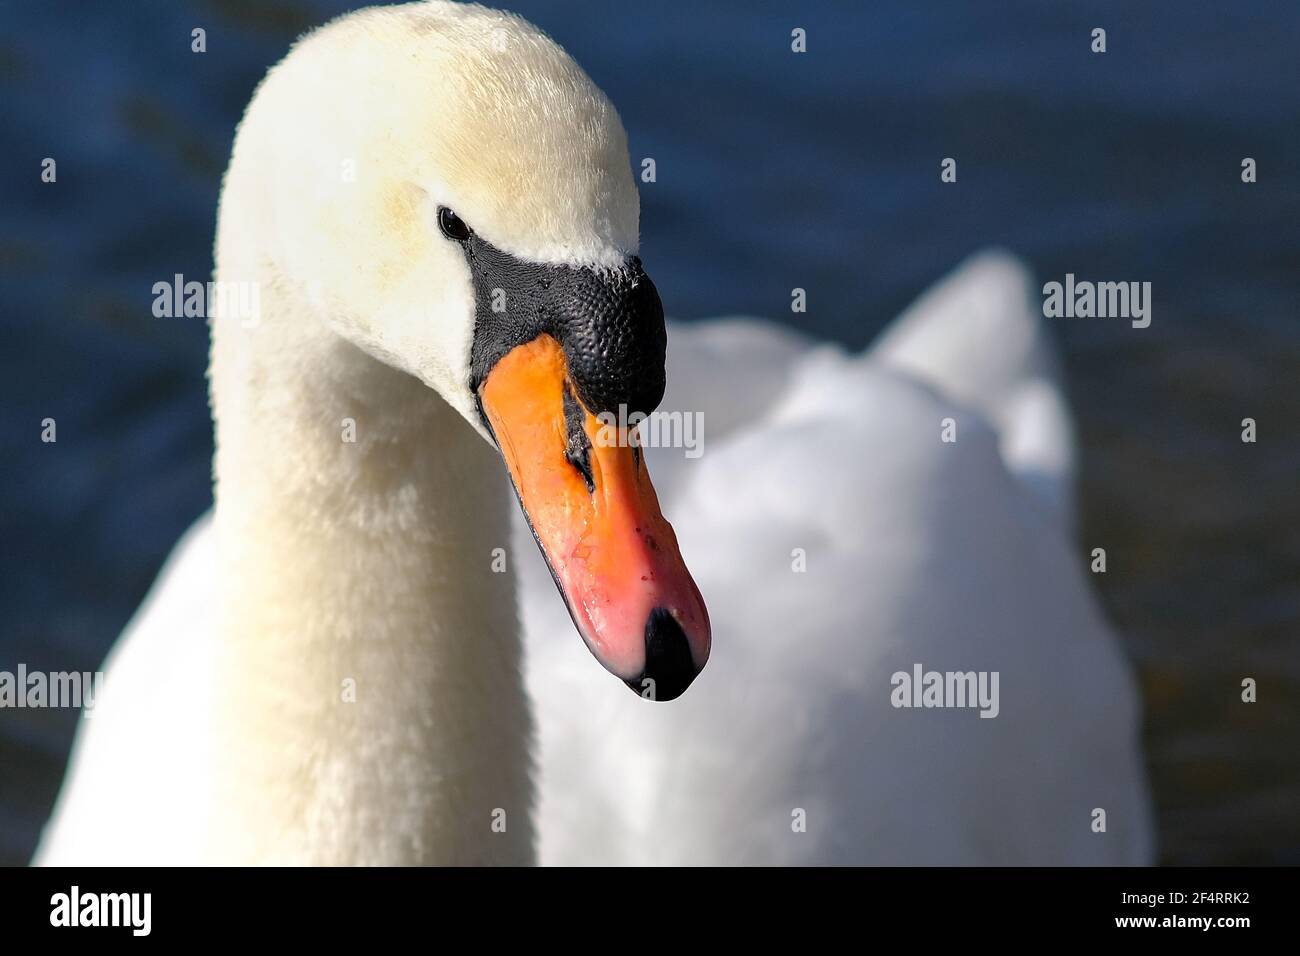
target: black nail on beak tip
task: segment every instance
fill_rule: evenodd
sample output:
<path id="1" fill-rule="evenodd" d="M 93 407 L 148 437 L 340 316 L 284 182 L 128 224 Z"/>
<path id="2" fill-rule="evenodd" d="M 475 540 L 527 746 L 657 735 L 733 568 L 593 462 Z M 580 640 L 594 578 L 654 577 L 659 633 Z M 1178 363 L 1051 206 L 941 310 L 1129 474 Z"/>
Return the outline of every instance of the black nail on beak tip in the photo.
<path id="1" fill-rule="evenodd" d="M 656 608 L 647 619 L 645 635 L 646 664 L 642 675 L 638 678 L 626 681 L 627 686 L 640 696 L 659 701 L 669 701 L 681 696 L 699 673 L 692 657 L 688 640 L 675 618 L 665 608 Z"/>

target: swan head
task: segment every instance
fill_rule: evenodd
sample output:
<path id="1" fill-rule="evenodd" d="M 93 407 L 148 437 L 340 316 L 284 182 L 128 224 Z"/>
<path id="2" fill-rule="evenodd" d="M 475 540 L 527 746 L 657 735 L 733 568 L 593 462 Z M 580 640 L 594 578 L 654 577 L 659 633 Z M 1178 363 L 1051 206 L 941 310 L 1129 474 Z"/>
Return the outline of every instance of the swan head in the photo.
<path id="1" fill-rule="evenodd" d="M 558 44 L 518 17 L 469 4 L 425 3 L 361 11 L 312 33 L 268 76 L 245 117 L 226 186 L 227 196 L 248 177 L 262 184 L 250 214 L 275 245 L 266 255 L 331 331 L 382 362 L 413 375 L 437 392 L 499 450 L 539 546 L 581 636 L 602 664 L 643 696 L 665 701 L 682 693 L 706 662 L 711 645 L 707 611 L 659 507 L 628 417 L 651 412 L 663 397 L 666 335 L 660 298 L 638 256 L 639 203 L 620 118 L 611 103 Z"/>

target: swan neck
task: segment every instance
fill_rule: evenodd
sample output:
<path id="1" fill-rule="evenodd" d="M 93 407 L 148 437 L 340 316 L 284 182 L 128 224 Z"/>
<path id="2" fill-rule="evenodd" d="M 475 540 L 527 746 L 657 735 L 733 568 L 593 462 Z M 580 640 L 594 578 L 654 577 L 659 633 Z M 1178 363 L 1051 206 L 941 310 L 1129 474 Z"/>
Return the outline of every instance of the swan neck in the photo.
<path id="1" fill-rule="evenodd" d="M 214 322 L 211 379 L 217 434 L 215 528 L 220 559 L 215 732 L 218 821 L 213 834 L 216 854 L 243 862 L 416 863 L 527 862 L 531 859 L 529 720 L 520 671 L 520 647 L 512 575 L 506 572 L 509 494 L 496 454 L 434 391 L 358 350 L 315 319 L 305 304 L 264 290 L 261 321 L 254 328 Z M 284 289 L 283 282 L 266 281 L 263 289 Z"/>

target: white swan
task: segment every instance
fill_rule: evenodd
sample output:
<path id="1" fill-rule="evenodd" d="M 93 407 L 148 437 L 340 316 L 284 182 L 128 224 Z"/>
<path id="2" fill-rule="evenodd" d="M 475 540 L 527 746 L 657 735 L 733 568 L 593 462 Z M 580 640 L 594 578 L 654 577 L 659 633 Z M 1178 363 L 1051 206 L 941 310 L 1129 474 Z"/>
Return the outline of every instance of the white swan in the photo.
<path id="1" fill-rule="evenodd" d="M 527 623 L 528 683 L 539 714 L 540 855 L 544 863 L 1140 864 L 1152 861 L 1149 803 L 1139 747 L 1137 697 L 1128 667 L 1083 580 L 1081 555 L 1071 538 L 1073 451 L 1071 422 L 1026 270 L 1007 254 L 975 257 L 919 301 L 860 357 L 751 320 L 727 320 L 670 329 L 668 408 L 702 410 L 705 454 L 691 461 L 677 448 L 647 450 L 658 490 L 713 613 L 715 652 L 690 694 L 654 712 L 590 684 L 581 659 L 557 640 L 566 623 L 544 599 L 545 569 L 526 555 L 522 616 Z M 937 671 L 997 671 L 1000 712 L 984 720 L 973 710 L 895 708 L 891 677 L 919 665 Z M 956 442 L 941 441 L 946 419 L 955 425 Z"/>
<path id="2" fill-rule="evenodd" d="M 714 661 L 682 699 L 653 705 L 602 678 L 572 638 L 574 624 L 602 663 L 639 689 L 648 675 L 667 698 L 680 693 L 709 655 L 708 623 L 631 449 L 594 445 L 593 407 L 657 399 L 652 289 L 634 261 L 638 205 L 616 112 L 560 49 L 521 20 L 472 6 L 431 3 L 355 13 L 305 38 L 261 86 L 241 127 L 223 193 L 217 245 L 218 279 L 259 283 L 262 321 L 254 328 L 214 318 L 211 381 L 218 440 L 215 515 L 187 533 L 109 660 L 105 694 L 83 729 L 38 861 L 47 863 L 334 862 L 505 862 L 557 862 L 1145 862 L 1151 847 L 1131 678 L 1083 583 L 1069 540 L 1069 419 L 1017 265 L 1004 258 L 981 259 L 920 304 L 868 355 L 855 358 L 749 321 L 672 329 L 667 406 L 703 412 L 707 453 L 690 462 L 670 448 L 645 451 L 710 604 L 719 638 Z M 998 670 L 1000 714 L 891 708 L 890 674 L 916 663 L 943 670 Z M 506 573 L 497 573 L 510 530 L 506 471 L 485 438 L 489 419 L 570 608 L 568 612 L 520 516 Z M 519 578 L 528 645 L 528 684 L 539 727 L 539 807 L 533 812 L 532 734 L 511 591 Z M 939 442 L 942 418 L 956 420 L 958 442 Z M 641 521 L 653 523 L 657 548 L 645 547 Z M 791 570 L 794 548 L 805 550 L 807 572 Z"/>

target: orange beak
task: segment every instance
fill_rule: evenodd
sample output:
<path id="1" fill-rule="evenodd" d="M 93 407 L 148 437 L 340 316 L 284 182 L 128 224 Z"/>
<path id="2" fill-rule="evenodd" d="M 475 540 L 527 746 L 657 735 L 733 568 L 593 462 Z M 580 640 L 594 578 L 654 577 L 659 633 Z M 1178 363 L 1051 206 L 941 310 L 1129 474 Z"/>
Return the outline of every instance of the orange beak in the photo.
<path id="1" fill-rule="evenodd" d="M 668 701 L 680 695 L 704 666 L 711 650 L 710 624 L 703 600 L 681 557 L 674 531 L 663 517 L 633 430 L 597 420 L 576 396 L 560 344 L 544 334 L 501 357 L 480 387 L 479 397 L 531 527 L 579 633 L 600 663 L 645 698 Z"/>

